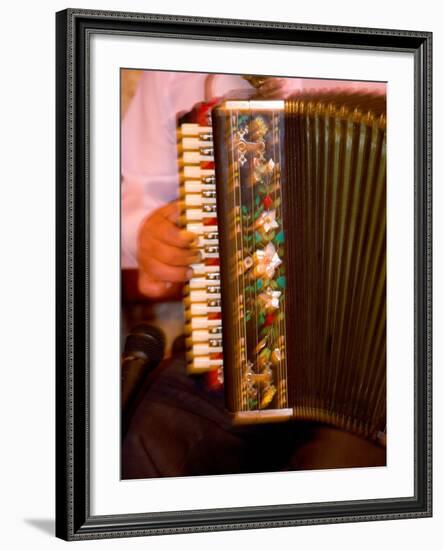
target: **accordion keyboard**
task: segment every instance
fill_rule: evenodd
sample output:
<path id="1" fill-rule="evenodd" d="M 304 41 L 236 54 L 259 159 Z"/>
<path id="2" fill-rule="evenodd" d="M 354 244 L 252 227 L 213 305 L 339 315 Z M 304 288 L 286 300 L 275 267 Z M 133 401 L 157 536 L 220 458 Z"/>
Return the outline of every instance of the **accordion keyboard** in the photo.
<path id="1" fill-rule="evenodd" d="M 184 289 L 185 318 L 186 322 L 187 367 L 188 373 L 197 373 L 213 371 L 219 384 L 222 382 L 222 331 L 218 235 L 214 161 L 213 152 L 212 127 L 188 123 L 180 125 L 179 138 L 179 145 L 181 165 L 181 191 L 184 207 L 181 223 L 186 229 L 198 235 L 198 247 L 201 257 L 201 262 L 192 265 L 193 275 Z"/>

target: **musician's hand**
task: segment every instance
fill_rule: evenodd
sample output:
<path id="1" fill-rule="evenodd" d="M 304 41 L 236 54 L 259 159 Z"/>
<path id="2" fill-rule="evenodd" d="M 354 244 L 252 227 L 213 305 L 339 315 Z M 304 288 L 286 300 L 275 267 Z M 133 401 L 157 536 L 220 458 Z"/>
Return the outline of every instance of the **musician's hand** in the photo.
<path id="1" fill-rule="evenodd" d="M 198 235 L 179 228 L 177 224 L 180 211 L 178 203 L 174 201 L 157 210 L 145 219 L 139 231 L 137 252 L 139 268 L 139 291 L 150 298 L 166 298 L 175 296 L 182 284 L 192 276 L 192 270 L 189 266 L 199 260 L 199 252 L 193 247 Z"/>
<path id="2" fill-rule="evenodd" d="M 289 78 L 272 77 L 274 78 L 269 78 L 257 89 L 261 97 L 268 99 L 286 99 L 300 89 L 299 79 Z"/>

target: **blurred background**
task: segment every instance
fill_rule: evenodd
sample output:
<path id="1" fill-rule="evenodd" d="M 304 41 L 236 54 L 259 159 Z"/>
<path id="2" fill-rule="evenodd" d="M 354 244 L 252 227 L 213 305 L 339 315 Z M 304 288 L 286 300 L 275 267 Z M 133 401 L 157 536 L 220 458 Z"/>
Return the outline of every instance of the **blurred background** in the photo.
<path id="1" fill-rule="evenodd" d="M 142 322 L 147 322 L 162 329 L 166 336 L 166 344 L 165 357 L 170 356 L 172 345 L 176 337 L 182 334 L 183 328 L 183 308 L 181 300 L 170 302 L 163 300 L 156 301 L 148 298 L 139 292 L 137 286 L 137 269 L 122 269 L 122 331 L 121 335 L 123 347 L 126 336 L 131 328 Z M 124 117 L 136 90 L 138 82 L 143 71 L 134 69 L 121 69 L 121 116 Z"/>

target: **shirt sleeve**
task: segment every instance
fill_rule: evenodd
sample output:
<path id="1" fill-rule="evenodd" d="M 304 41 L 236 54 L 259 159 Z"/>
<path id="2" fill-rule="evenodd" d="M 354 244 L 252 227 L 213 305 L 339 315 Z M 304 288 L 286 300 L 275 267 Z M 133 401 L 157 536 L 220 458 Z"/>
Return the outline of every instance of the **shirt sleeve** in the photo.
<path id="1" fill-rule="evenodd" d="M 178 192 L 178 175 L 176 151 L 175 111 L 168 93 L 170 72 L 147 71 L 142 74 L 135 94 L 122 123 L 121 148 L 121 170 L 122 174 L 121 193 L 121 214 L 122 218 L 121 237 L 122 254 L 121 263 L 123 268 L 137 267 L 136 252 L 137 235 L 142 220 L 166 203 L 177 198 Z"/>

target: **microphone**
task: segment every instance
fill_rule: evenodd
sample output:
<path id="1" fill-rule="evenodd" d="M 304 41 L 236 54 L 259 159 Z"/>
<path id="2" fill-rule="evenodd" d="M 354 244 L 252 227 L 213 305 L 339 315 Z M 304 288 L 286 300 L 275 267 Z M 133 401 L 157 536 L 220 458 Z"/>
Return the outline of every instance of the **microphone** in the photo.
<path id="1" fill-rule="evenodd" d="M 122 412 L 128 408 L 128 404 L 133 398 L 138 389 L 148 373 L 156 368 L 163 358 L 165 349 L 165 337 L 163 332 L 157 327 L 146 324 L 140 324 L 133 328 L 127 336 L 121 362 L 121 402 Z"/>

